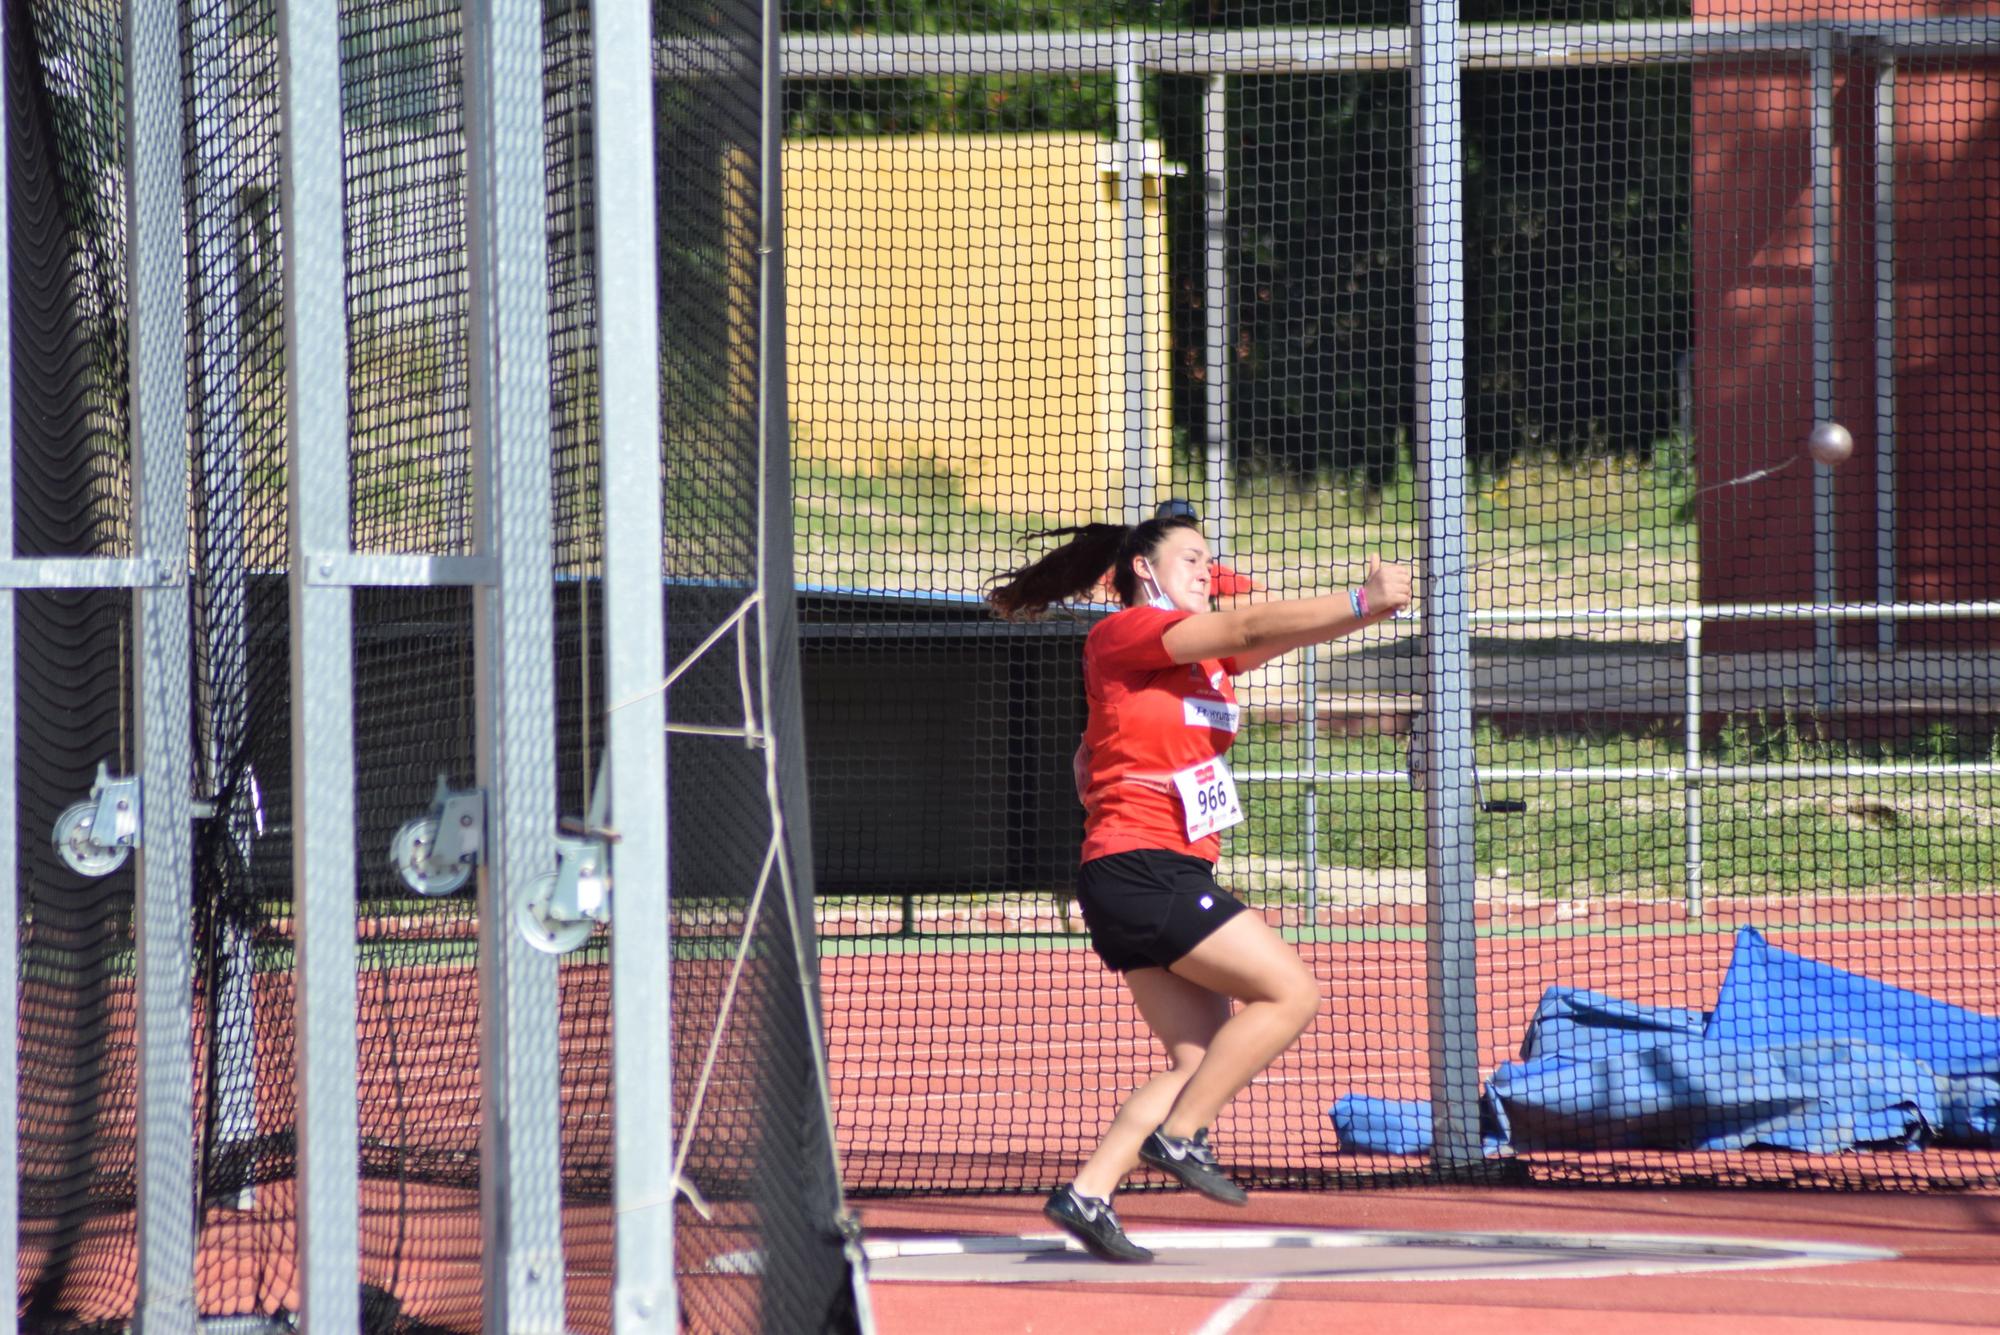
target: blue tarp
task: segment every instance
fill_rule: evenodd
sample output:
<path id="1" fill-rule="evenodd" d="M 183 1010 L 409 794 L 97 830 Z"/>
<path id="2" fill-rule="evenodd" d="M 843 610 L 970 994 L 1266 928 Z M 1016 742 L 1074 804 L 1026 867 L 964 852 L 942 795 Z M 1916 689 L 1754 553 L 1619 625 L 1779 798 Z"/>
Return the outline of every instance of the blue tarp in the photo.
<path id="1" fill-rule="evenodd" d="M 1545 992 L 1523 1038 L 1520 1061 L 1505 1063 L 1489 1077 L 1482 1098 L 1482 1126 L 1489 1151 L 1779 1148 L 1815 1153 L 1946 1144 L 2000 1147 L 2000 1021 L 1772 947 L 1753 929 L 1742 930 L 1712 1012 L 1643 1006 L 1600 993 L 1558 986 Z M 1405 1154 L 1426 1152 L 1432 1143 L 1429 1103 L 1347 1095 L 1329 1109 L 1343 1151 Z"/>
<path id="2" fill-rule="evenodd" d="M 1947 1004 L 1922 994 L 1876 981 L 1769 946 L 1755 929 L 1740 930 L 1731 961 L 1704 1034 L 1711 1040 L 1730 1043 L 1765 1044 L 1834 1037 L 1854 1037 L 1907 1054 L 1946 1076 L 2000 1076 L 2000 1020 Z"/>

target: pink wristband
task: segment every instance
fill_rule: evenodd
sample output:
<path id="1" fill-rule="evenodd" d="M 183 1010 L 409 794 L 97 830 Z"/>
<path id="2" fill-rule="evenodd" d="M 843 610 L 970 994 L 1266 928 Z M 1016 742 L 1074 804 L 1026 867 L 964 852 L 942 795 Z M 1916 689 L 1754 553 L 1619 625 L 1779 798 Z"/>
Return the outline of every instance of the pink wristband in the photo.
<path id="1" fill-rule="evenodd" d="M 1365 619 L 1369 616 L 1367 595 L 1364 588 L 1358 586 L 1351 590 L 1350 599 L 1354 615 L 1358 618 Z"/>

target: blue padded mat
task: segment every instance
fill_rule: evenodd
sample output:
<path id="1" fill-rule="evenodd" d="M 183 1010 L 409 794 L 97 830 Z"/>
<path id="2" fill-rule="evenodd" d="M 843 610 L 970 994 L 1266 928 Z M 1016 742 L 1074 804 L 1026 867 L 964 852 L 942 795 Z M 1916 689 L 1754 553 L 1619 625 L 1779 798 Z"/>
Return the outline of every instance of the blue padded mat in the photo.
<path id="1" fill-rule="evenodd" d="M 2000 1148 L 2000 1020 L 1772 947 L 1755 929 L 1741 929 L 1712 1011 L 1646 1006 L 1584 989 L 1556 986 L 1544 993 L 1523 1035 L 1520 1061 L 1505 1063 L 1490 1076 L 1482 1093 L 1482 1128 L 1489 1153 L 1544 1150 L 1777 1148 L 1816 1153 L 1942 1145 Z M 1430 1103 L 1345 1094 L 1328 1110 L 1343 1151 L 1403 1154 L 1424 1153 L 1432 1146 Z"/>

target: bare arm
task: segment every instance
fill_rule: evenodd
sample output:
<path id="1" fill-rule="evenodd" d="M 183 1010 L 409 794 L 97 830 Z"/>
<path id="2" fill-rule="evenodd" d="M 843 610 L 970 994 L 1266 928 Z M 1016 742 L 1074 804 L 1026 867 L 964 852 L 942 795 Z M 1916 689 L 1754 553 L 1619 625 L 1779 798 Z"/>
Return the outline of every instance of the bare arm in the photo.
<path id="1" fill-rule="evenodd" d="M 1176 663 L 1190 663 L 1208 659 L 1234 658 L 1238 671 L 1248 670 L 1304 645 L 1334 639 L 1393 615 L 1411 600 L 1411 578 L 1408 568 L 1370 556 L 1364 590 L 1369 615 L 1355 617 L 1349 593 L 1269 600 L 1234 609 L 1193 615 L 1166 630 L 1161 642 Z"/>

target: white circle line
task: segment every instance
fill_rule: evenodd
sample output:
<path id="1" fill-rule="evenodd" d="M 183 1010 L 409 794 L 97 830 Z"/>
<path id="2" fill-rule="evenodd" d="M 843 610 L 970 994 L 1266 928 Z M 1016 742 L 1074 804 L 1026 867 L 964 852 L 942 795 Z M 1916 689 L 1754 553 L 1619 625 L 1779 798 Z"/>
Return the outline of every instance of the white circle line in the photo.
<path id="1" fill-rule="evenodd" d="M 1226 1335 L 1261 1302 L 1275 1292 L 1278 1285 L 1273 1281 L 1262 1281 L 1247 1286 L 1216 1311 L 1195 1331 L 1193 1335 Z"/>
<path id="2" fill-rule="evenodd" d="M 1895 1251 L 1842 1243 L 1697 1235 L 1520 1233 L 1230 1228 L 1139 1230 L 1129 1236 L 1170 1260 L 1173 1252 L 1202 1250 L 1245 1253 L 1273 1249 L 1450 1249 L 1493 1258 L 1510 1253 L 1522 1263 L 1516 1269 L 1459 1267 L 1361 1275 L 1303 1274 L 1293 1277 L 1200 1272 L 1193 1267 L 1134 1272 L 1130 1278 L 1189 1283 L 1316 1283 L 1368 1280 L 1379 1282 L 1437 1282 L 1467 1279 L 1548 1279 L 1669 1274 L 1710 1269 L 1766 1270 L 1898 1260 Z M 956 1255 L 1027 1258 L 1083 1250 L 1061 1233 L 1015 1236 L 936 1236 L 865 1239 L 862 1247 L 870 1262 Z M 1029 1275 L 946 1276 L 882 1274 L 883 1280 L 968 1283 L 1028 1281 Z M 1613 1254 L 1629 1250 L 1652 1251 L 1655 1255 L 1620 1257 Z"/>

